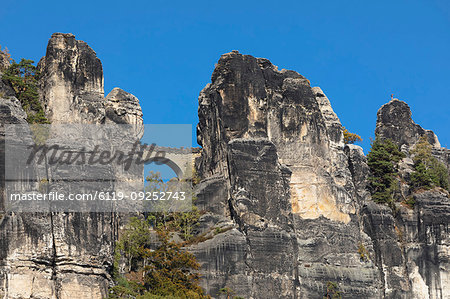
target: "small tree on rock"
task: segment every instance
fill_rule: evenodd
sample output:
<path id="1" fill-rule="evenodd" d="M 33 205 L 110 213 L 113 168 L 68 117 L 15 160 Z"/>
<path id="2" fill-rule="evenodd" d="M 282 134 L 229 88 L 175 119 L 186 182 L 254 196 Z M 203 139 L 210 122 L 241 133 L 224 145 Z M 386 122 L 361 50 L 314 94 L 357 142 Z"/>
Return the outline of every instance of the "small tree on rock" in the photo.
<path id="1" fill-rule="evenodd" d="M 371 192 L 373 200 L 380 203 L 393 203 L 393 194 L 395 193 L 397 185 L 395 180 L 398 175 L 397 164 L 401 159 L 405 157 L 405 154 L 400 151 L 398 145 L 389 139 L 382 139 L 377 136 L 375 140 L 372 143 L 371 149 L 367 157 L 368 159 L 368 165 L 371 171 L 371 175 L 369 178 Z"/>
<path id="2" fill-rule="evenodd" d="M 422 136 L 419 141 L 411 151 L 414 163 L 414 167 L 415 171 L 411 174 L 411 185 L 416 189 L 420 188 L 429 189 L 435 187 L 441 187 L 445 189 L 449 189 L 449 176 L 447 168 L 438 160 L 432 155 L 432 147 L 425 136 Z"/>
<path id="3" fill-rule="evenodd" d="M 360 136 L 354 133 L 349 132 L 345 127 L 343 127 L 344 143 L 347 144 L 352 144 L 356 142 L 359 142 L 363 140 Z"/>
<path id="4" fill-rule="evenodd" d="M 13 62 L 4 73 L 2 78 L 10 82 L 11 86 L 12 86 L 17 97 L 21 103 L 23 108 L 27 114 L 27 121 L 30 123 L 37 123 L 42 124 L 49 123 L 45 116 L 43 108 L 39 100 L 38 89 L 38 73 L 35 65 L 33 65 L 34 61 L 25 59 L 21 59 L 20 63 Z"/>

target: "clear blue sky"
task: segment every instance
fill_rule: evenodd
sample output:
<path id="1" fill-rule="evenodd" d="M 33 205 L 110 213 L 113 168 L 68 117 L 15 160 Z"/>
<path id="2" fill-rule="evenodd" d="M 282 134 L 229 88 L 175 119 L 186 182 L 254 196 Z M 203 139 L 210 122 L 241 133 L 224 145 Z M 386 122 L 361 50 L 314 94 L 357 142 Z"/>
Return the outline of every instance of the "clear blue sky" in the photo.
<path id="1" fill-rule="evenodd" d="M 391 93 L 411 106 L 414 120 L 425 128 L 434 130 L 443 145 L 450 146 L 450 3 L 446 0 L 369 1 L 180 1 L 22 1 L 3 0 L 0 6 L 0 44 L 9 48 L 15 59 L 23 57 L 37 60 L 44 55 L 48 40 L 53 32 L 71 32 L 79 39 L 86 41 L 97 53 L 103 63 L 105 79 L 105 94 L 117 86 L 136 95 L 140 99 L 146 123 L 197 123 L 197 98 L 200 91 L 209 81 L 214 65 L 222 54 L 235 49 L 243 53 L 267 58 L 280 68 L 292 69 L 307 77 L 313 86 L 320 86 L 329 98 L 335 111 L 344 125 L 364 138 L 362 145 L 367 153 L 370 137 L 374 136 L 376 113 L 379 107 L 390 99 Z"/>

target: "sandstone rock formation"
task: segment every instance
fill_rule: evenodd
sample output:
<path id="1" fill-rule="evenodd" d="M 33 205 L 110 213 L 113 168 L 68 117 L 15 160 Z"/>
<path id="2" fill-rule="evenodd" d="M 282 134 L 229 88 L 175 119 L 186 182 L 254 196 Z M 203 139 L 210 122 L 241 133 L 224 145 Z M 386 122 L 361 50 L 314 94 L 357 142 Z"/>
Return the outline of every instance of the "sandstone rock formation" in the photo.
<path id="1" fill-rule="evenodd" d="M 199 115 L 198 136 L 199 142 L 203 147 L 201 173 L 214 174 L 226 168 L 224 156 L 226 152 L 226 144 L 234 138 L 268 138 L 275 144 L 281 163 L 291 168 L 292 176 L 290 180 L 293 210 L 307 218 L 315 219 L 322 215 L 327 218 L 344 222 L 350 221 L 349 213 L 354 213 L 355 208 L 350 199 L 352 190 L 345 190 L 350 187 L 348 172 L 345 167 L 337 167 L 336 163 L 346 163 L 347 159 L 343 153 L 343 145 L 342 128 L 335 124 L 340 122 L 334 113 L 328 113 L 331 108 L 325 97 L 318 88 L 316 93 L 309 85 L 309 81 L 294 71 L 279 71 L 267 59 L 257 59 L 250 56 L 233 52 L 222 56 L 212 76 L 212 82 L 201 93 L 199 99 Z"/>
<path id="2" fill-rule="evenodd" d="M 47 48 L 46 56 L 41 59 L 38 65 L 38 69 L 41 74 L 41 98 L 47 117 L 51 122 L 68 123 L 78 123 L 82 122 L 91 123 L 100 123 L 104 115 L 103 98 L 104 94 L 103 85 L 103 72 L 101 63 L 96 54 L 85 42 L 76 40 L 73 34 L 54 33 L 49 41 Z"/>
<path id="3" fill-rule="evenodd" d="M 319 87 L 311 87 L 308 80 L 294 71 L 279 70 L 266 59 L 233 52 L 222 55 L 212 75 L 211 82 L 199 94 L 198 144 L 202 145 L 201 156 L 196 159 L 196 170 L 201 179 L 195 188 L 196 204 L 203 212 L 194 233 L 209 237 L 186 248 L 194 253 L 201 264 L 202 285 L 208 294 L 217 297 L 220 288 L 231 287 L 237 295 L 247 298 L 323 298 L 329 282 L 335 283 L 344 298 L 423 298 L 444 299 L 450 297 L 450 239 L 448 229 L 450 218 L 450 200 L 447 192 L 437 189 L 416 193 L 404 184 L 400 196 L 412 196 L 416 203 L 413 209 L 398 202 L 394 209 L 373 202 L 368 189 L 369 168 L 363 150 L 355 145 L 344 145 L 343 128 L 328 99 Z M 111 270 L 114 247 L 121 221 L 117 213 L 5 213 L 0 220 L 0 296 L 7 298 L 104 298 L 112 282 Z M 50 39 L 46 55 L 38 64 L 41 72 L 40 93 L 46 114 L 53 123 L 127 124 L 134 128 L 130 136 L 142 133 L 142 112 L 137 98 L 117 87 L 104 99 L 102 66 L 94 51 L 85 43 L 68 34 L 56 33 Z M 407 154 L 421 136 L 426 136 L 433 145 L 433 154 L 449 166 L 450 152 L 440 147 L 436 136 L 413 122 L 410 109 L 405 102 L 394 100 L 379 109 L 376 134 L 384 138 L 392 138 Z M 25 123 L 26 115 L 7 82 L 2 81 L 0 75 L 0 124 Z M 411 171 L 412 161 L 409 155 L 398 166 L 405 175 Z M 122 177 L 121 169 L 104 169 Z"/>
<path id="4" fill-rule="evenodd" d="M 412 119 L 412 114 L 408 105 L 404 102 L 397 99 L 393 99 L 388 103 L 382 106 L 377 113 L 377 122 L 375 134 L 383 138 L 388 138 L 399 144 L 400 146 L 405 145 L 410 146 L 415 144 L 421 136 L 426 136 L 431 145 L 439 148 L 440 144 L 436 135 L 431 130 L 425 130 L 414 122 Z"/>
<path id="5" fill-rule="evenodd" d="M 123 124 L 132 125 L 136 132 L 138 137 L 142 137 L 143 131 L 144 130 L 143 123 L 143 115 L 142 110 L 140 106 L 139 101 L 135 96 L 119 88 L 115 88 L 106 96 L 105 111 L 105 123 Z"/>
<path id="6" fill-rule="evenodd" d="M 114 247 L 117 238 L 120 219 L 116 213 L 43 212 L 37 213 L 17 213 L 5 211 L 0 220 L 0 297 L 5 298 L 104 298 L 111 283 L 111 271 Z M 76 40 L 72 34 L 54 33 L 50 39 L 45 57 L 41 59 L 38 66 L 41 73 L 40 84 L 41 101 L 45 109 L 46 114 L 53 124 L 70 123 L 75 124 L 80 123 L 101 124 L 106 122 L 133 125 L 142 131 L 142 112 L 137 98 L 119 89 L 114 89 L 107 100 L 103 96 L 103 77 L 102 66 L 94 51 L 84 42 Z M 2 81 L 0 72 L 0 124 L 26 124 L 26 115 L 7 82 Z M 77 147 L 68 140 L 61 140 L 60 145 Z M 102 170 L 114 172 L 119 170 L 115 168 Z M 2 168 L 4 169 L 5 161 L 2 153 Z M 116 136 L 120 140 L 125 140 L 126 136 Z M 4 151 L 4 136 L 1 143 Z M 78 173 L 82 178 L 86 173 Z M 109 113 L 104 112 L 106 106 Z"/>
<path id="7" fill-rule="evenodd" d="M 449 255 L 450 235 L 448 231 L 448 225 L 450 218 L 450 197 L 447 191 L 440 189 L 416 193 L 405 182 L 411 172 L 413 163 L 409 152 L 419 140 L 420 136 L 426 136 L 433 148 L 434 155 L 448 166 L 448 149 L 441 148 L 437 137 L 432 131 L 424 129 L 412 121 L 410 107 L 404 102 L 394 99 L 380 108 L 378 115 L 376 133 L 383 138 L 389 138 L 399 145 L 407 155 L 399 165 L 403 180 L 399 182 L 401 192 L 399 196 L 406 200 L 406 195 L 413 197 L 415 204 L 413 210 L 407 208 L 403 205 L 397 204 L 397 213 L 384 211 L 380 205 L 371 204 L 366 207 L 363 214 L 366 230 L 374 241 L 378 243 L 378 267 L 384 270 L 385 295 L 394 298 L 400 297 L 427 298 L 450 298 L 449 285 Z"/>
<path id="8" fill-rule="evenodd" d="M 138 100 L 135 96 L 124 91 L 119 88 L 114 88 L 104 99 L 103 76 L 103 71 L 101 62 L 94 51 L 83 41 L 76 40 L 73 34 L 54 33 L 50 39 L 47 48 L 46 56 L 41 59 L 38 65 L 38 69 L 41 74 L 40 80 L 41 100 L 44 106 L 47 118 L 53 123 L 103 123 L 130 124 L 142 128 L 143 121 L 141 108 Z"/>
<path id="9" fill-rule="evenodd" d="M 345 298 L 447 298 L 448 274 L 448 197 L 443 193 L 425 193 L 416 195 L 417 204 L 413 210 L 398 204 L 398 214 L 386 206 L 373 202 L 368 191 L 368 178 L 370 171 L 361 147 L 343 144 L 342 125 L 320 87 L 310 88 L 308 80 L 293 71 L 279 70 L 267 60 L 240 54 L 234 51 L 221 57 L 212 76 L 212 80 L 199 95 L 198 143 L 202 145 L 202 156 L 197 166 L 204 179 L 198 186 L 197 191 L 200 205 L 209 212 L 203 219 L 209 227 L 220 226 L 231 220 L 235 228 L 190 248 L 202 263 L 203 287 L 211 294 L 216 294 L 221 287 L 232 286 L 238 295 L 250 298 L 318 298 L 325 294 L 327 282 L 335 282 Z M 377 132 L 382 138 L 390 138 L 409 149 L 422 135 L 426 135 L 437 151 L 442 151 L 434 134 L 421 128 L 412 121 L 410 108 L 403 102 L 395 100 L 382 107 L 378 113 Z M 412 166 L 404 161 L 405 168 Z M 442 210 L 432 213 L 437 207 Z"/>
<path id="10" fill-rule="evenodd" d="M 430 130 L 424 130 L 421 126 L 414 123 L 411 111 L 408 105 L 404 102 L 397 99 L 393 99 L 388 103 L 384 105 L 379 109 L 375 134 L 383 138 L 388 138 L 400 145 L 405 152 L 408 152 L 419 140 L 423 136 L 427 137 L 428 142 L 433 146 L 433 155 L 446 165 L 449 170 L 450 168 L 450 150 L 446 148 L 441 147 L 437 136 Z"/>
<path id="11" fill-rule="evenodd" d="M 26 118 L 27 116 L 21 105 L 19 100 L 13 96 L 5 96 L 2 98 L 0 98 L 0 117 L 1 117 L 0 121 L 2 128 L 4 124 L 26 124 Z"/>
<path id="12" fill-rule="evenodd" d="M 338 282 L 340 288 L 350 297 L 378 298 L 381 293 L 379 272 L 371 260 L 363 261 L 358 253 L 358 245 L 362 244 L 373 254 L 370 238 L 362 231 L 358 218 L 360 205 L 343 142 L 342 127 L 328 100 L 319 88 L 311 88 L 308 80 L 294 71 L 279 70 L 267 60 L 231 52 L 221 57 L 212 76 L 212 83 L 207 85 L 199 97 L 199 114 L 198 139 L 203 148 L 199 171 L 206 180 L 201 184 L 197 195 L 203 202 L 210 198 L 210 212 L 220 213 L 216 221 L 226 218 L 234 220 L 235 228 L 191 249 L 196 253 L 204 268 L 204 286 L 212 295 L 225 285 L 233 286 L 237 294 L 251 298 L 317 298 L 323 295 L 328 281 Z"/>

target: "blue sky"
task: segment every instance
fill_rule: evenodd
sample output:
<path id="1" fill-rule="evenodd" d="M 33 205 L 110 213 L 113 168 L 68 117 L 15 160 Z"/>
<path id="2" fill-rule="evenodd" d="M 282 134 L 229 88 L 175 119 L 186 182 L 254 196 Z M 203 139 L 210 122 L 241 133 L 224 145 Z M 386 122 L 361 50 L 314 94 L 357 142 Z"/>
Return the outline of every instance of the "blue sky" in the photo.
<path id="1" fill-rule="evenodd" d="M 96 52 L 103 64 L 105 80 L 105 94 L 117 86 L 137 96 L 141 102 L 146 123 L 176 123 L 197 125 L 197 98 L 200 91 L 209 81 L 214 65 L 222 54 L 236 49 L 245 54 L 267 58 L 280 68 L 293 69 L 308 78 L 313 86 L 320 86 L 329 98 L 342 123 L 351 131 L 358 133 L 365 139 L 362 145 L 367 153 L 370 146 L 369 138 L 374 136 L 377 109 L 389 100 L 391 93 L 411 106 L 414 120 L 425 128 L 434 130 L 443 145 L 450 146 L 450 14 L 450 1 L 438 0 L 376 1 L 142 1 L 19 1 L 3 0 L 0 6 L 0 45 L 8 47 L 15 60 L 23 57 L 37 60 L 44 55 L 48 40 L 53 32 L 71 32 L 79 39 L 86 41 Z"/>

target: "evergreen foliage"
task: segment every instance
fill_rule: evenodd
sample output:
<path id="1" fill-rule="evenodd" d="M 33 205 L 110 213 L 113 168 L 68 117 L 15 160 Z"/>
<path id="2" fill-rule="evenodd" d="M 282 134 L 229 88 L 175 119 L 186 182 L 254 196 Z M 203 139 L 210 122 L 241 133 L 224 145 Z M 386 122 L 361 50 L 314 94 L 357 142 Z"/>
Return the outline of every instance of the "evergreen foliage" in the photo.
<path id="1" fill-rule="evenodd" d="M 176 232 L 181 234 L 186 241 L 192 237 L 191 232 L 198 220 L 200 214 L 195 207 L 192 212 L 164 212 L 148 213 L 142 218 L 133 217 L 122 233 L 116 245 L 113 274 L 116 285 L 110 289 L 109 298 L 136 298 L 140 299 L 181 298 L 208 298 L 198 284 L 199 276 L 197 271 L 200 267 L 194 255 L 182 249 L 183 243 L 177 243 L 170 240 L 171 232 Z M 152 172 L 147 179 L 150 183 L 145 191 L 168 190 L 168 186 L 161 178 L 159 173 Z M 152 250 L 151 237 L 152 230 L 156 235 L 159 243 L 152 245 L 157 248 Z M 126 274 L 120 274 L 119 267 L 121 263 L 127 265 Z"/>
<path id="2" fill-rule="evenodd" d="M 327 283 L 326 294 L 323 298 L 324 299 L 342 299 L 342 297 L 341 293 L 338 289 L 338 286 L 336 282 L 332 282 L 328 281 Z"/>
<path id="3" fill-rule="evenodd" d="M 416 189 L 422 188 L 425 189 L 430 189 L 434 187 L 440 187 L 445 189 L 449 189 L 449 175 L 446 167 L 432 155 L 432 147 L 425 136 L 423 136 L 411 151 L 413 158 L 415 171 L 411 175 L 411 185 Z"/>
<path id="4" fill-rule="evenodd" d="M 25 59 L 21 59 L 20 63 L 13 62 L 5 72 L 2 78 L 9 81 L 15 92 L 16 96 L 21 103 L 24 110 L 27 114 L 27 119 L 28 123 L 35 123 L 42 124 L 49 123 L 45 116 L 43 108 L 39 100 L 38 89 L 38 77 L 39 75 L 35 66 L 33 65 L 34 61 Z"/>
<path id="5" fill-rule="evenodd" d="M 199 265 L 194 255 L 182 249 L 182 244 L 176 243 L 170 240 L 170 232 L 162 228 L 155 230 L 158 237 L 158 247 L 154 250 L 151 249 L 151 225 L 148 220 L 132 217 L 120 239 L 120 241 L 116 244 L 114 266 L 114 277 L 116 284 L 110 291 L 110 298 L 208 298 L 198 284 L 199 276 L 197 272 Z M 119 269 L 120 262 L 125 260 L 130 268 L 127 274 L 121 275 Z"/>
<path id="6" fill-rule="evenodd" d="M 181 249 L 181 244 L 177 244 L 173 242 L 169 241 L 169 233 L 164 230 L 157 231 L 161 244 L 157 249 L 153 251 L 147 248 L 143 249 L 143 257 L 147 264 L 144 268 L 145 273 L 144 280 L 145 287 L 151 294 L 162 296 L 175 296 L 179 298 L 205 298 L 203 291 L 198 284 L 199 276 L 195 270 L 199 270 L 199 265 L 194 256 L 190 253 Z"/>
<path id="7" fill-rule="evenodd" d="M 405 157 L 405 154 L 400 151 L 398 145 L 389 139 L 382 139 L 378 137 L 372 142 L 371 149 L 367 157 L 369 166 L 371 171 L 371 175 L 369 178 L 371 193 L 374 200 L 379 203 L 386 203 L 391 204 L 393 201 L 393 195 L 397 189 L 397 185 L 395 181 L 398 176 L 397 164 L 401 159 Z"/>

